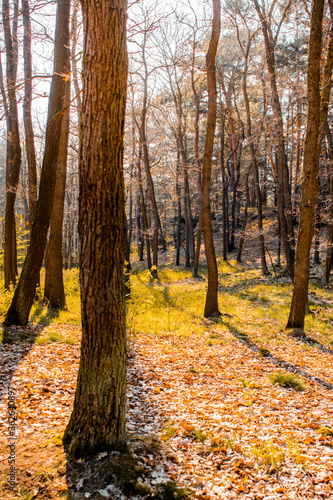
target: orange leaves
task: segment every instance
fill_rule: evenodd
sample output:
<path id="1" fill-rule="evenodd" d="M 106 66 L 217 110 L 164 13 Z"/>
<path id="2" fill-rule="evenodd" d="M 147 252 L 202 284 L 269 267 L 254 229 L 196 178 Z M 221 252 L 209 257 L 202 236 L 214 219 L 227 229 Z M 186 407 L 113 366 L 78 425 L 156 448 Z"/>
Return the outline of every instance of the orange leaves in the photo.
<path id="1" fill-rule="evenodd" d="M 137 428 L 141 428 L 146 418 L 151 417 L 150 427 L 157 435 L 164 436 L 164 446 L 172 461 L 170 468 L 174 479 L 197 489 L 197 494 L 206 492 L 205 498 L 229 498 L 229 492 L 235 498 L 261 498 L 255 494 L 270 498 L 289 497 L 293 491 L 300 496 L 313 489 L 316 482 L 313 472 L 317 466 L 328 474 L 332 466 L 333 454 L 326 440 L 331 438 L 314 432 L 329 418 L 333 400 L 332 394 L 313 384 L 303 393 L 270 384 L 268 376 L 275 368 L 265 359 L 255 355 L 241 343 L 207 345 L 205 338 L 193 336 L 185 342 L 172 342 L 167 338 L 139 334 L 136 339 L 136 356 L 129 366 L 129 389 L 135 393 L 135 401 L 129 398 L 129 408 L 135 407 L 141 400 L 140 412 L 130 413 L 131 426 L 135 421 Z M 135 373 L 139 366 L 143 384 L 137 385 Z M 257 459 L 252 450 L 255 445 L 259 451 Z M 205 440 L 192 439 L 195 435 L 200 436 L 201 432 Z M 271 461 L 279 471 L 277 475 Z"/>

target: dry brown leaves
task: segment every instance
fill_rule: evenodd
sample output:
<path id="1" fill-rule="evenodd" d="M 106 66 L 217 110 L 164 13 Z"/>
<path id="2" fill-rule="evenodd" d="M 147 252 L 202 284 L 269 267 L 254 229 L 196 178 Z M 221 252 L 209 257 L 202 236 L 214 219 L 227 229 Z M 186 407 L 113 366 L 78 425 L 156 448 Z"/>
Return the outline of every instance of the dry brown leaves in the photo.
<path id="1" fill-rule="evenodd" d="M 133 435 L 155 435 L 163 448 L 164 462 L 158 463 L 155 457 L 145 457 L 145 462 L 151 466 L 151 476 L 141 478 L 143 482 L 157 483 L 172 478 L 179 484 L 190 487 L 197 498 L 300 499 L 333 498 L 333 438 L 321 433 L 322 428 L 332 428 L 333 406 L 333 393 L 306 379 L 307 390 L 301 392 L 271 384 L 268 377 L 276 368 L 270 359 L 259 356 L 227 332 L 220 332 L 215 330 L 217 340 L 210 346 L 206 341 L 212 330 L 207 331 L 207 338 L 194 335 L 186 339 L 169 336 L 138 335 L 129 359 L 128 376 L 128 432 Z M 1 418 L 1 436 L 6 436 L 7 388 L 10 382 L 17 392 L 18 441 L 17 448 L 17 476 L 20 492 L 14 497 L 2 484 L 1 499 L 24 498 L 25 491 L 33 492 L 33 498 L 60 499 L 66 487 L 65 460 L 59 437 L 69 419 L 74 394 L 79 357 L 79 347 L 61 343 L 33 344 L 0 344 L 0 367 L 2 383 Z M 332 356 L 290 338 L 290 344 L 270 344 L 270 351 L 277 356 L 302 367 L 308 372 L 333 383 Z M 7 471 L 5 440 L 0 445 L 0 480 L 5 482 Z M 104 498 L 101 493 L 96 493 L 96 499 Z"/>

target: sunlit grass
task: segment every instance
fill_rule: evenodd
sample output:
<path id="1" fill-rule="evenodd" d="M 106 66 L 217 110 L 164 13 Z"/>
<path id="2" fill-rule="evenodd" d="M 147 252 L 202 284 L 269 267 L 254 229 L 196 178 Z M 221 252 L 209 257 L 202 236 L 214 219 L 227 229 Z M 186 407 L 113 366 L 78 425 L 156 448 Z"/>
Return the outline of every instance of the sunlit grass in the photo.
<path id="1" fill-rule="evenodd" d="M 273 276 L 261 277 L 260 269 L 238 264 L 232 260 L 228 262 L 220 260 L 218 264 L 219 276 L 219 305 L 222 316 L 212 324 L 203 321 L 203 315 L 207 283 L 207 270 L 205 264 L 201 265 L 199 272 L 201 279 L 193 279 L 191 270 L 174 266 L 171 262 L 159 268 L 159 279 L 152 281 L 150 272 L 136 266 L 130 276 L 131 286 L 131 297 L 127 304 L 127 322 L 129 334 L 134 336 L 141 332 L 156 335 L 187 338 L 192 335 L 203 335 L 216 325 L 220 332 L 231 331 L 250 339 L 264 349 L 269 349 L 271 341 L 284 343 L 289 340 L 284 331 L 288 316 L 293 285 L 285 279 L 277 279 Z M 36 297 L 30 316 L 30 322 L 44 326 L 65 324 L 80 325 L 80 297 L 78 269 L 64 270 L 64 279 L 66 295 L 67 309 L 57 312 L 50 310 L 43 299 L 44 270 L 41 274 L 41 288 L 37 290 Z M 319 281 L 310 283 L 311 307 L 313 313 L 306 316 L 306 333 L 312 338 L 327 345 L 333 343 L 333 307 L 330 290 L 320 288 Z M 13 291 L 6 292 L 2 287 L 0 291 L 0 313 L 2 320 L 13 296 Z M 220 340 L 209 338 L 207 342 L 213 344 Z M 42 341 L 53 342 L 51 338 Z"/>

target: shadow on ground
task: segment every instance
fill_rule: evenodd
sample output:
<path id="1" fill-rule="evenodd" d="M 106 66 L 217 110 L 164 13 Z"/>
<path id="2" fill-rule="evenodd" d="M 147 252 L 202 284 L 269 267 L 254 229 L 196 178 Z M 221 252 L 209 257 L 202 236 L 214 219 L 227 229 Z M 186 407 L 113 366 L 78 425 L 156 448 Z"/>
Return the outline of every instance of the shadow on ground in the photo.
<path id="1" fill-rule="evenodd" d="M 300 375 L 305 378 L 311 382 L 314 382 L 328 390 L 333 390 L 333 384 L 330 383 L 319 377 L 313 375 L 302 369 L 302 368 L 295 364 L 287 362 L 280 358 L 274 355 L 268 350 L 259 348 L 255 343 L 251 341 L 247 334 L 241 331 L 234 326 L 224 321 L 224 324 L 228 327 L 230 332 L 240 341 L 255 353 L 276 365 L 286 370 Z M 313 344 L 313 339 L 310 340 L 306 338 L 303 341 L 308 344 Z M 324 352 L 329 351 L 332 353 L 332 351 L 322 346 L 325 349 Z M 318 342 L 319 346 L 322 345 Z M 315 341 L 316 345 L 318 343 Z"/>

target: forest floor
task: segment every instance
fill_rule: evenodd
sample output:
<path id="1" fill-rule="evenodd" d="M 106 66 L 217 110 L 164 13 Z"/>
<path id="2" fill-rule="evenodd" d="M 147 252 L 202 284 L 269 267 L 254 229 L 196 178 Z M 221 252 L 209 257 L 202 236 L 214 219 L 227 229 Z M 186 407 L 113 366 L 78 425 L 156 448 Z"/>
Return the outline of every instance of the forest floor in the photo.
<path id="1" fill-rule="evenodd" d="M 0 352 L 0 433 L 3 438 L 0 444 L 0 499 L 5 500 L 59 499 L 92 500 L 131 498 L 268 499 L 314 499 L 333 498 L 333 304 L 331 291 L 320 288 L 319 268 L 312 268 L 309 300 L 311 312 L 306 319 L 307 340 L 303 341 L 291 337 L 285 329 L 292 288 L 284 273 L 263 277 L 255 264 L 241 266 L 233 261 L 219 264 L 220 284 L 219 297 L 222 316 L 214 321 L 203 320 L 202 315 L 207 283 L 203 269 L 201 279 L 194 279 L 189 271 L 182 268 L 176 269 L 166 258 L 157 282 L 151 283 L 149 273 L 137 264 L 131 276 L 132 292 L 128 307 L 128 402 L 127 421 L 129 448 L 127 453 L 103 453 L 89 461 L 69 462 L 62 448 L 62 435 L 71 413 L 80 353 L 80 327 L 77 271 L 65 272 L 68 310 L 55 315 L 49 312 L 40 299 L 36 301 L 29 327 L 4 329 Z M 16 397 L 16 489 L 14 494 L 8 488 L 7 407 L 9 386 L 14 389 Z M 11 296 L 1 295 L 0 312 L 5 311 Z"/>

